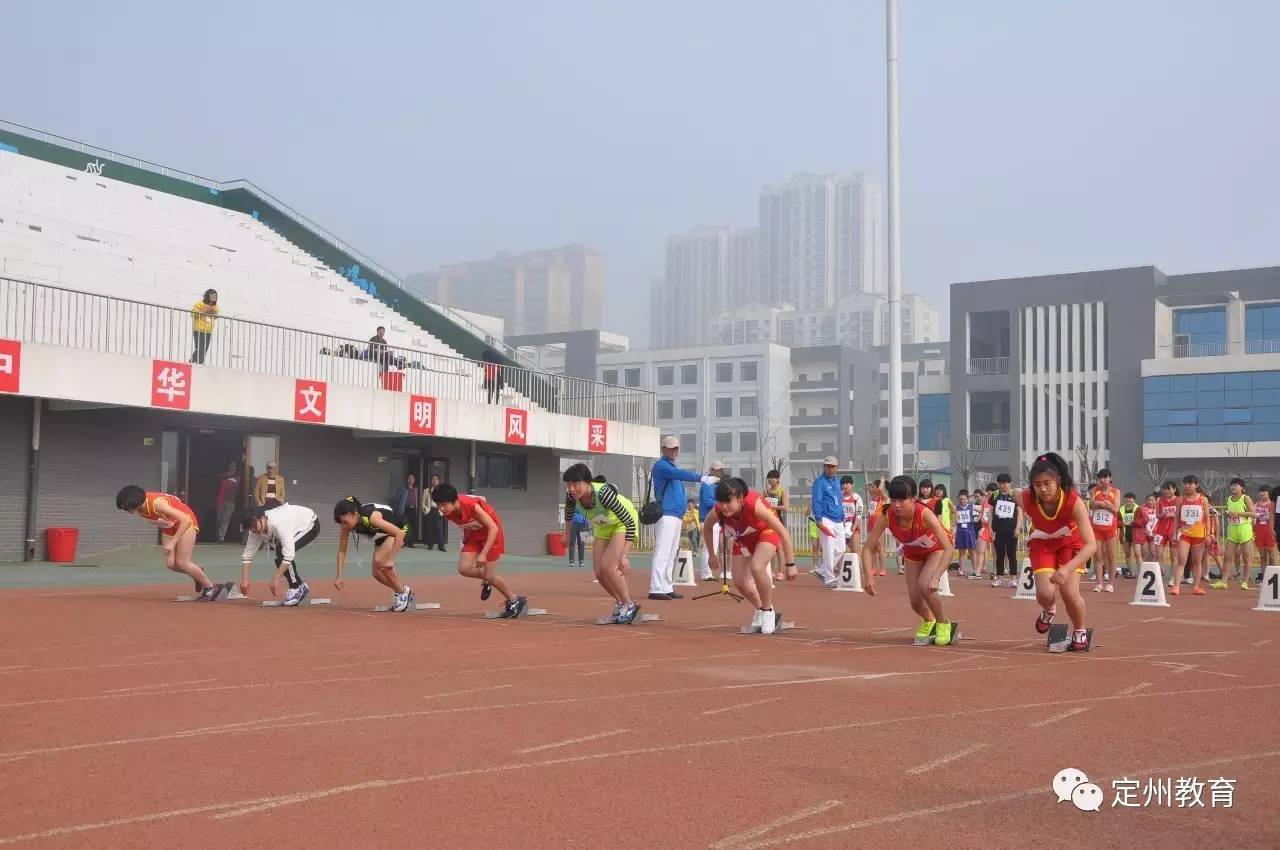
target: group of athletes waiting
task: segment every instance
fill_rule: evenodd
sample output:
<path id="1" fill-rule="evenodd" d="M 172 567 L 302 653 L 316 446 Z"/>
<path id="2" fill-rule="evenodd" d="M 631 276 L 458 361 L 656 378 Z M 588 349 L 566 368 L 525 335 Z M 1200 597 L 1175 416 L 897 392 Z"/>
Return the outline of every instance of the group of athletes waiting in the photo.
<path id="1" fill-rule="evenodd" d="M 971 502 L 965 490 L 952 505 L 943 488 L 905 476 L 872 482 L 866 535 L 851 477 L 840 482 L 848 523 L 837 531 L 816 522 L 818 536 L 843 537 L 840 548 L 860 552 L 863 589 L 874 596 L 877 577 L 887 575 L 885 533 L 893 538 L 913 611 L 921 618 L 915 642 L 948 645 L 955 637 L 938 591 L 943 574 L 967 554 L 973 578 L 983 575 L 987 544 L 995 550 L 994 587 L 1006 573 L 1013 580 L 1023 530 L 1039 604 L 1036 631 L 1048 633 L 1060 599 L 1072 623 L 1071 650 L 1089 648 L 1081 583 L 1089 562 L 1095 561 L 1095 591 L 1112 591 L 1117 539 L 1125 544 L 1125 574 L 1132 577 L 1131 554 L 1136 546 L 1139 559 L 1170 553 L 1172 593 L 1177 594 L 1180 567 L 1189 567 L 1194 593 L 1204 594 L 1206 541 L 1215 540 L 1213 510 L 1193 475 L 1185 478 L 1181 495 L 1171 482 L 1138 507 L 1132 493 L 1122 499 L 1105 469 L 1091 488 L 1077 488 L 1065 460 L 1048 452 L 1031 464 L 1026 487 L 1016 489 L 1007 474 Z M 752 628 L 773 635 L 783 618 L 773 603 L 774 582 L 797 578 L 794 548 L 784 520 L 786 496 L 771 473 L 768 490 L 759 494 L 739 478 L 705 478 L 715 503 L 701 520 L 706 572 L 720 574 L 722 554 L 714 543 L 723 537 L 744 567 L 732 571 L 734 586 L 753 606 Z M 593 528 L 592 562 L 596 579 L 615 604 L 603 623 L 630 624 L 640 612 L 628 589 L 629 554 L 638 538 L 639 515 L 630 501 L 580 462 L 564 472 L 566 547 L 573 517 L 580 513 Z M 514 594 L 496 569 L 505 548 L 501 519 L 484 497 L 458 493 L 452 485 L 440 484 L 431 494 L 441 513 L 464 532 L 458 574 L 481 582 L 482 601 L 496 588 L 506 601 L 498 616 L 515 619 L 527 610 L 527 597 Z M 392 610 L 405 611 L 415 602 L 413 592 L 394 567 L 410 525 L 389 506 L 349 496 L 336 503 L 333 519 L 340 528 L 334 586 L 341 591 L 350 536 L 371 540 L 372 577 L 393 592 Z M 255 553 L 265 545 L 274 550 L 276 568 L 267 587 L 276 596 L 281 577 L 288 585 L 283 604 L 300 605 L 311 591 L 297 570 L 297 552 L 317 537 L 320 522 L 312 509 L 287 503 L 273 508 L 255 508 L 246 515 L 240 592 L 249 593 L 249 570 Z M 116 507 L 160 526 L 167 568 L 193 578 L 201 600 L 216 600 L 227 586 L 213 583 L 192 558 L 199 526 L 195 513 L 177 497 L 128 485 L 117 494 Z M 1274 503 L 1264 488 L 1256 502 L 1244 494 L 1244 481 L 1234 479 L 1226 503 L 1226 564 L 1241 566 L 1242 586 L 1247 586 L 1252 544 L 1275 562 Z M 1225 569 L 1215 586 L 1227 587 Z"/>

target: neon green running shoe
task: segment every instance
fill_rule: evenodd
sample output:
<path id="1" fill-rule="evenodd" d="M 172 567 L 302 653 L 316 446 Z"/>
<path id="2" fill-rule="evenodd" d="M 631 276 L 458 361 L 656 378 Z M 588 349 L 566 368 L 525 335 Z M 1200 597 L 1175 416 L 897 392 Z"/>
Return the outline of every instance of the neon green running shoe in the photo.
<path id="1" fill-rule="evenodd" d="M 932 642 L 935 629 L 938 624 L 933 620 L 923 620 L 915 632 L 915 645 L 927 645 Z"/>
<path id="2" fill-rule="evenodd" d="M 952 640 L 953 626 L 949 621 L 945 623 L 937 623 L 934 638 L 934 645 L 939 646 L 945 646 L 950 644 Z"/>
<path id="3" fill-rule="evenodd" d="M 1228 585 L 1224 580 L 1220 580 L 1214 582 L 1210 585 L 1212 589 L 1219 590 L 1223 590 L 1228 589 Z"/>
<path id="4" fill-rule="evenodd" d="M 1251 589 L 1247 581 L 1242 581 L 1240 584 L 1240 590 L 1247 591 Z"/>

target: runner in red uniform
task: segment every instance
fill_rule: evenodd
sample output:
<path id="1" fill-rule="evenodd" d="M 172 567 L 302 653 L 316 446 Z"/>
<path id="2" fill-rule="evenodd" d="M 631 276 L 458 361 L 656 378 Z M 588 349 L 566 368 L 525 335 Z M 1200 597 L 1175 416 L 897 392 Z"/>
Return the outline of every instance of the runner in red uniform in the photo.
<path id="1" fill-rule="evenodd" d="M 985 565 L 993 538 L 990 526 L 991 516 L 991 506 L 990 499 L 996 488 L 995 482 L 991 482 L 986 489 L 980 489 L 975 492 L 974 508 L 977 530 L 977 546 L 975 556 L 976 573 L 980 576 L 985 573 Z"/>
<path id="2" fill-rule="evenodd" d="M 1094 565 L 1095 592 L 1114 592 L 1113 580 L 1120 502 L 1120 493 L 1113 485 L 1110 469 L 1101 469 L 1097 475 L 1097 482 L 1092 491 L 1089 507 L 1090 521 L 1098 547 L 1098 553 Z"/>
<path id="3" fill-rule="evenodd" d="M 885 489 L 888 482 L 883 478 L 877 478 L 868 485 L 869 508 L 868 513 L 868 532 L 872 523 L 888 503 L 888 497 Z M 887 553 L 882 553 L 880 563 L 868 565 L 868 572 L 880 576 L 887 576 Z"/>
<path id="4" fill-rule="evenodd" d="M 1165 481 L 1161 486 L 1161 495 L 1157 501 L 1156 511 L 1157 519 L 1154 533 L 1150 536 L 1155 561 L 1164 563 L 1163 559 L 1166 552 L 1171 569 L 1170 587 L 1174 587 L 1180 579 L 1181 565 L 1175 565 L 1177 549 L 1177 537 L 1180 503 L 1177 485 L 1171 481 Z"/>
<path id="5" fill-rule="evenodd" d="M 481 581 L 480 600 L 487 600 L 495 588 L 507 600 L 501 613 L 503 618 L 518 618 L 527 609 L 527 597 L 513 595 L 504 579 L 497 575 L 497 563 L 505 552 L 505 542 L 500 519 L 495 509 L 483 497 L 458 493 L 455 487 L 449 484 L 439 484 L 431 491 L 431 497 L 443 517 L 463 530 L 463 538 L 457 569 L 460 575 Z"/>
<path id="6" fill-rule="evenodd" d="M 737 568 L 732 570 L 734 584 L 740 594 L 756 606 L 751 627 L 759 626 L 762 635 L 773 634 L 781 623 L 781 613 L 775 610 L 772 601 L 772 583 L 770 579 L 770 564 L 775 553 L 781 548 L 785 568 L 794 567 L 794 553 L 790 536 L 777 514 L 762 496 L 753 491 L 739 477 L 720 480 L 715 489 L 716 506 L 703 523 L 704 539 L 711 539 L 715 533 L 714 526 L 719 523 L 723 533 L 734 540 L 733 552 L 744 550 L 749 554 L 748 569 Z M 713 548 L 708 548 L 711 569 L 719 571 L 719 563 Z"/>
<path id="7" fill-rule="evenodd" d="M 1036 585 L 1036 597 L 1042 608 L 1036 623 L 1037 633 L 1047 633 L 1055 613 L 1057 597 L 1061 596 L 1072 623 L 1071 651 L 1080 651 L 1088 648 L 1085 604 L 1079 587 L 1086 563 L 1097 549 L 1089 513 L 1084 501 L 1077 496 L 1068 464 L 1058 454 L 1050 452 L 1039 456 L 1029 471 L 1030 487 L 1015 494 L 1032 529 L 1027 538 L 1027 548 Z"/>
<path id="8" fill-rule="evenodd" d="M 1132 539 L 1139 563 L 1153 559 L 1150 550 L 1152 534 L 1157 520 L 1156 509 L 1158 498 L 1153 492 L 1147 496 L 1143 505 L 1139 506 L 1135 512 L 1132 521 Z"/>
<path id="9" fill-rule="evenodd" d="M 200 600 L 207 601 L 215 599 L 222 587 L 213 584 L 203 569 L 193 561 L 193 554 L 199 530 L 198 520 L 193 510 L 175 496 L 155 491 L 146 491 L 135 485 L 127 485 L 120 490 L 116 498 L 117 508 L 135 515 L 159 527 L 161 532 L 161 544 L 164 551 L 166 569 L 188 575 L 196 585 Z"/>
<path id="10" fill-rule="evenodd" d="M 923 619 L 916 631 L 916 643 L 950 644 L 953 637 L 951 622 L 944 615 L 942 599 L 937 593 L 942 575 L 946 572 L 952 556 L 952 544 L 938 516 L 916 497 L 916 482 L 908 476 L 898 476 L 890 481 L 887 492 L 889 504 L 881 508 L 870 531 L 861 556 L 862 565 L 879 563 L 882 554 L 881 541 L 887 529 L 902 546 L 901 558 L 904 565 L 911 608 Z M 874 594 L 874 585 L 870 575 L 864 575 L 865 591 Z"/>
<path id="11" fill-rule="evenodd" d="M 1257 497 L 1254 501 L 1254 541 L 1259 557 L 1259 576 L 1264 575 L 1266 566 L 1280 564 L 1280 556 L 1277 552 L 1277 539 L 1274 523 L 1274 514 L 1275 506 L 1269 490 L 1266 486 L 1260 486 L 1257 492 Z"/>

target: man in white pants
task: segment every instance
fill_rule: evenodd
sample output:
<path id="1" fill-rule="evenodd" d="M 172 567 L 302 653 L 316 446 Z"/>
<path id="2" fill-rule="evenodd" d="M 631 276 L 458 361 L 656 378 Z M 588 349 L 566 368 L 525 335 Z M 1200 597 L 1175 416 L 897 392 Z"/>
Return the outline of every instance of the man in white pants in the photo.
<path id="1" fill-rule="evenodd" d="M 835 456 L 826 456 L 823 462 L 823 472 L 813 483 L 811 493 L 811 510 L 819 529 L 818 543 L 821 550 L 821 558 L 816 575 L 830 589 L 836 586 L 835 574 L 837 561 L 845 550 L 844 516 L 839 485 L 836 480 L 838 461 Z"/>
<path id="2" fill-rule="evenodd" d="M 704 479 L 697 472 L 681 469 L 675 464 L 680 448 L 679 438 L 669 434 L 661 440 L 661 456 L 652 469 L 652 486 L 654 499 L 661 504 L 664 513 L 655 526 L 655 546 L 651 564 L 650 600 L 666 600 L 680 599 L 684 596 L 674 591 L 673 570 L 679 546 L 686 503 L 685 482 L 696 483 Z"/>
<path id="3" fill-rule="evenodd" d="M 724 464 L 718 460 L 711 460 L 708 473 L 700 486 L 698 510 L 700 522 L 705 523 L 706 519 L 715 509 L 715 484 L 706 479 L 710 478 L 717 482 L 724 477 Z M 714 551 L 718 558 L 720 551 L 721 525 L 716 521 L 712 540 L 702 540 L 700 580 L 710 580 L 714 578 L 709 565 L 709 551 Z"/>

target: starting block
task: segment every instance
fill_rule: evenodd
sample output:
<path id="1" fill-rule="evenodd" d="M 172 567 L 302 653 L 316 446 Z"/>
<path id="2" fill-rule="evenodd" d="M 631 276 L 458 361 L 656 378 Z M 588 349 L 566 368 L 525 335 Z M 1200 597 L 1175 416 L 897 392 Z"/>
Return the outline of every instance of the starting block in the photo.
<path id="1" fill-rule="evenodd" d="M 221 582 L 216 585 L 219 587 L 219 594 L 211 601 L 218 602 L 243 600 L 248 598 L 239 592 L 235 582 Z M 196 601 L 200 598 L 198 594 L 176 596 L 175 601 L 182 602 L 191 602 Z"/>
<path id="2" fill-rule="evenodd" d="M 266 600 L 261 603 L 261 607 L 305 607 L 334 604 L 331 598 L 316 598 L 308 595 L 295 606 L 285 606 L 284 600 Z"/>
<path id="3" fill-rule="evenodd" d="M 548 614 L 547 608 L 527 608 L 520 618 L 536 616 L 544 616 Z M 485 619 L 512 619 L 502 617 L 502 611 L 487 611 L 484 615 Z"/>
<path id="4" fill-rule="evenodd" d="M 1071 627 L 1067 624 L 1051 624 L 1047 640 L 1047 648 L 1049 652 L 1056 653 L 1071 651 Z M 1087 647 L 1082 651 L 1087 652 L 1091 650 L 1093 637 L 1093 629 L 1086 629 L 1087 635 Z"/>
<path id="5" fill-rule="evenodd" d="M 415 611 L 437 610 L 442 607 L 440 603 L 428 602 L 423 603 L 413 602 L 404 613 Z M 392 605 L 375 605 L 372 610 L 375 612 L 394 612 Z"/>

